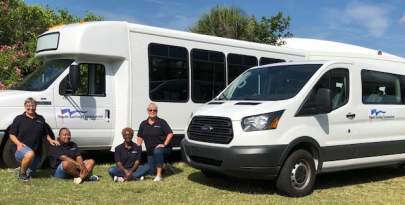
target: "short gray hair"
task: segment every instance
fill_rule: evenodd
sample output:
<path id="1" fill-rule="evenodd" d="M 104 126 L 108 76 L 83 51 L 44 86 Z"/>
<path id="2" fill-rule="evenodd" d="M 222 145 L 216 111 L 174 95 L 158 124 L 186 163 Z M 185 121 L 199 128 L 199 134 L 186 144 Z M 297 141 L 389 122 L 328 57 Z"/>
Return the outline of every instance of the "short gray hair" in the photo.
<path id="1" fill-rule="evenodd" d="M 37 103 L 34 98 L 30 97 L 29 97 L 25 99 L 24 104 L 25 105 L 29 103 L 36 105 L 37 105 Z"/>

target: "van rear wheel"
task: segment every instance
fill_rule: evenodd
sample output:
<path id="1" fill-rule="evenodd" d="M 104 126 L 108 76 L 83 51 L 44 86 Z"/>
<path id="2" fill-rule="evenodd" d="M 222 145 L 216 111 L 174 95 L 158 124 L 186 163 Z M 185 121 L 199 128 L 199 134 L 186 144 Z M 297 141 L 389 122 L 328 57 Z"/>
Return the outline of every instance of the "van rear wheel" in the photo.
<path id="1" fill-rule="evenodd" d="M 304 196 L 309 194 L 313 191 L 313 187 L 315 183 L 316 175 L 315 164 L 312 155 L 308 151 L 304 150 L 297 150 L 292 153 L 287 159 L 284 164 L 277 179 L 276 183 L 276 187 L 278 191 L 289 196 L 295 197 L 299 197 Z"/>

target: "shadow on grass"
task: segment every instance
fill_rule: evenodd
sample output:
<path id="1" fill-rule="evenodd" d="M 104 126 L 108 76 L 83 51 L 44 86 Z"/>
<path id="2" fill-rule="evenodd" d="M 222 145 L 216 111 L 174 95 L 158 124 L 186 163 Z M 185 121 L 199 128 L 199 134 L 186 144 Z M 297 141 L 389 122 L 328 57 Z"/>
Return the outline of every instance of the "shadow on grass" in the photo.
<path id="1" fill-rule="evenodd" d="M 384 167 L 363 169 L 322 174 L 317 176 L 317 180 L 315 186 L 315 190 L 320 190 L 324 189 L 348 186 L 359 184 L 364 184 L 392 179 L 398 177 L 405 176 L 405 169 L 394 166 L 390 166 Z M 239 192 L 247 194 L 273 194 L 277 192 L 275 186 L 275 181 L 239 179 L 223 176 L 207 177 L 199 171 L 193 173 L 188 176 L 188 179 L 194 182 L 219 189 L 235 192 Z"/>
<path id="2" fill-rule="evenodd" d="M 364 184 L 392 179 L 398 177 L 405 176 L 405 169 L 397 166 L 388 166 L 386 167 L 382 167 L 362 169 L 347 171 L 338 172 L 321 174 L 317 178 L 317 182 L 314 189 L 324 189 L 354 185 L 360 184 Z"/>
<path id="3" fill-rule="evenodd" d="M 273 194 L 276 192 L 273 181 L 265 180 L 256 180 L 244 179 L 232 178 L 220 175 L 212 177 L 206 177 L 202 172 L 198 171 L 193 173 L 188 176 L 188 179 L 194 182 L 219 189 L 224 190 L 235 192 L 239 192 L 249 194 Z"/>

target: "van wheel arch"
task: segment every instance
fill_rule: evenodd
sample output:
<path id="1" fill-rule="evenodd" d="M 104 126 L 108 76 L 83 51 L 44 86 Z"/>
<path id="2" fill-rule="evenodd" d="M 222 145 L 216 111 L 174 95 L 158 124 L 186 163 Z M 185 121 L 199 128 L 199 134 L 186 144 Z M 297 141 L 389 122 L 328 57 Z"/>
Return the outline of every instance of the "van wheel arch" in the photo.
<path id="1" fill-rule="evenodd" d="M 315 165 L 317 173 L 321 173 L 320 172 L 322 168 L 323 161 L 322 160 L 322 153 L 321 148 L 319 144 L 316 140 L 311 137 L 304 136 L 296 139 L 291 142 L 287 147 L 282 154 L 279 164 L 282 166 L 287 158 L 295 151 L 301 149 L 308 151 L 313 157 L 315 161 Z"/>

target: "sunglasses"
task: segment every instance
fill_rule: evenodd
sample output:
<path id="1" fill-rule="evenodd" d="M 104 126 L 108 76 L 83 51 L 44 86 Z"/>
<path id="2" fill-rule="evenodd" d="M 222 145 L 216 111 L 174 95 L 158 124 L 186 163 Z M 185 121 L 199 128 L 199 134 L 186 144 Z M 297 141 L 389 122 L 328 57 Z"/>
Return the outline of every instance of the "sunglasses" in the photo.
<path id="1" fill-rule="evenodd" d="M 148 112 L 157 112 L 159 110 L 155 109 L 148 109 Z"/>

